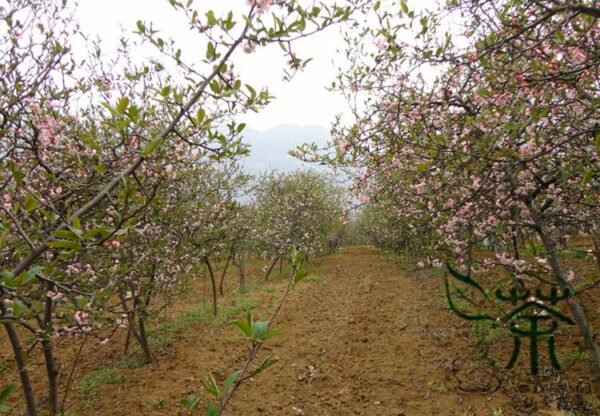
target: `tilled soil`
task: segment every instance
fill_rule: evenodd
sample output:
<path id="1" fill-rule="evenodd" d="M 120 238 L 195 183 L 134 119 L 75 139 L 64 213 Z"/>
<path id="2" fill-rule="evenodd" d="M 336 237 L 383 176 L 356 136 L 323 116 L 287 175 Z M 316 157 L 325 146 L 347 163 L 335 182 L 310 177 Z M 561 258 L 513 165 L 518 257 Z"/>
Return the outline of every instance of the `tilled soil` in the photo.
<path id="1" fill-rule="evenodd" d="M 461 337 L 462 330 L 449 324 L 460 324 L 449 314 L 442 295 L 440 282 L 431 279 L 406 276 L 382 254 L 372 250 L 350 249 L 341 256 L 328 258 L 324 263 L 326 280 L 317 284 L 306 285 L 292 295 L 281 313 L 280 322 L 287 330 L 270 345 L 280 358 L 280 363 L 269 372 L 241 389 L 229 413 L 239 415 L 261 414 L 270 415 L 302 414 L 311 415 L 462 415 L 469 411 L 477 415 L 489 414 L 506 404 L 507 398 L 486 394 L 471 395 L 458 391 L 451 364 L 471 353 L 470 343 Z"/>
<path id="2" fill-rule="evenodd" d="M 314 278 L 300 284 L 289 296 L 274 324 L 285 328 L 282 333 L 265 343 L 258 360 L 273 354 L 278 360 L 276 364 L 243 384 L 224 414 L 241 416 L 264 415 L 394 415 L 474 415 L 596 415 L 600 406 L 589 360 L 570 360 L 561 374 L 547 369 L 546 351 L 542 350 L 542 375 L 532 379 L 527 373 L 527 355 L 524 351 L 519 361 L 520 369 L 510 371 L 494 370 L 480 359 L 482 349 L 475 347 L 472 326 L 449 313 L 443 293 L 443 282 L 439 273 L 405 272 L 385 254 L 370 248 L 347 248 L 342 254 L 313 261 L 309 267 Z M 72 394 L 67 404 L 71 415 L 186 415 L 179 401 L 192 394 L 207 399 L 201 380 L 211 371 L 220 383 L 244 362 L 249 347 L 232 325 L 218 326 L 192 325 L 177 333 L 173 341 L 157 350 L 156 363 L 138 368 L 119 369 L 122 378 L 115 383 L 103 385 L 98 397 L 86 398 Z M 254 313 L 257 317 L 269 315 L 286 283 L 280 281 L 256 288 L 248 295 L 259 304 Z M 117 356 L 118 349 L 94 344 L 85 349 L 85 358 L 76 378 L 80 381 L 92 368 L 109 365 L 108 356 Z M 489 354 L 501 363 L 508 360 L 512 346 L 508 340 L 491 343 Z M 561 335 L 571 351 L 580 342 L 576 333 L 570 330 Z M 190 414 L 205 414 L 202 405 Z M 175 309 L 184 311 L 187 305 L 179 303 Z"/>

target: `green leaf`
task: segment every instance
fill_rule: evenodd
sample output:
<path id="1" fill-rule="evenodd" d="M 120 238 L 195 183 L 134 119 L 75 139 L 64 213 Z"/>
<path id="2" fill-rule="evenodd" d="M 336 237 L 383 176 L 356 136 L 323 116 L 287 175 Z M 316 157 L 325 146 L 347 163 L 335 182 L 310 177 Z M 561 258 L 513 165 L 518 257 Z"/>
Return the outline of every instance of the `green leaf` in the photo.
<path id="1" fill-rule="evenodd" d="M 5 245 L 7 240 L 10 233 L 9 228 L 6 228 L 0 235 L 0 250 L 4 248 Z"/>
<path id="2" fill-rule="evenodd" d="M 211 373 L 210 375 L 203 380 L 203 383 L 208 393 L 218 400 L 220 399 L 221 395 L 220 391 L 216 382 L 216 381 L 212 375 Z"/>
<path id="3" fill-rule="evenodd" d="M 13 301 L 13 313 L 15 317 L 21 317 L 29 314 L 30 310 L 21 300 L 17 299 Z"/>
<path id="4" fill-rule="evenodd" d="M 217 20 L 212 10 L 210 10 L 206 13 L 207 21 L 208 25 L 212 27 L 213 26 L 217 24 Z"/>
<path id="5" fill-rule="evenodd" d="M 144 145 L 144 146 L 141 151 L 142 156 L 147 157 L 148 157 L 163 143 L 164 139 L 162 138 L 158 138 L 154 140 Z"/>
<path id="6" fill-rule="evenodd" d="M 216 55 L 216 52 L 214 44 L 212 42 L 208 42 L 207 47 L 206 54 L 206 58 L 211 61 L 215 59 Z"/>
<path id="7" fill-rule="evenodd" d="M 54 248 L 59 248 L 68 249 L 79 250 L 82 248 L 80 242 L 78 241 L 63 240 L 57 239 L 58 240 L 53 240 L 47 243 L 48 246 Z"/>
<path id="8" fill-rule="evenodd" d="M 251 95 L 251 98 L 255 98 L 257 94 L 256 91 L 251 85 L 247 84 L 246 83 L 246 88 L 247 88 Z"/>
<path id="9" fill-rule="evenodd" d="M 8 385 L 0 391 L 0 403 L 6 401 L 16 387 L 16 383 L 12 383 Z"/>
<path id="10" fill-rule="evenodd" d="M 1 404 L 0 405 L 0 413 L 8 414 L 11 413 L 13 409 L 11 407 Z"/>
<path id="11" fill-rule="evenodd" d="M 72 220 L 72 225 L 75 230 L 80 230 L 82 229 L 81 222 L 79 218 L 80 217 L 73 217 Z"/>
<path id="12" fill-rule="evenodd" d="M 139 19 L 136 23 L 139 33 L 145 33 L 145 27 L 142 21 L 140 20 Z"/>
<path id="13" fill-rule="evenodd" d="M 251 339 L 256 342 L 260 342 L 264 341 L 267 334 L 269 322 L 267 321 L 256 321 L 252 326 L 252 335 Z"/>
<path id="14" fill-rule="evenodd" d="M 39 205 L 39 203 L 36 198 L 31 195 L 29 195 L 24 199 L 23 204 L 24 207 L 27 212 L 31 212 L 35 210 Z"/>
<path id="15" fill-rule="evenodd" d="M 79 239 L 78 238 L 76 234 L 69 230 L 55 230 L 51 232 L 51 235 L 60 239 L 71 240 L 75 241 Z"/>
<path id="16" fill-rule="evenodd" d="M 404 13 L 408 13 L 409 11 L 409 9 L 405 1 L 404 0 L 400 0 L 402 1 L 400 2 L 401 8 Z"/>
<path id="17" fill-rule="evenodd" d="M 267 331 L 265 335 L 263 337 L 262 341 L 266 341 L 271 338 L 275 336 L 280 334 L 283 330 L 283 328 L 282 327 L 278 327 Z"/>
<path id="18" fill-rule="evenodd" d="M 202 108 L 200 108 L 197 113 L 196 118 L 196 120 L 198 124 L 202 124 L 206 114 L 205 110 Z"/>
<path id="19" fill-rule="evenodd" d="M 293 286 L 295 286 L 309 275 L 308 272 L 302 269 L 297 271 L 295 277 L 294 275 L 294 279 Z"/>
<path id="20" fill-rule="evenodd" d="M 35 280 L 37 275 L 43 270 L 44 270 L 44 267 L 40 266 L 36 266 L 27 271 L 27 272 L 20 283 L 20 286 L 24 286 Z"/>
<path id="21" fill-rule="evenodd" d="M 296 269 L 298 269 L 305 258 L 305 253 L 301 251 L 296 250 L 295 246 L 293 249 L 292 247 L 291 258 L 292 266 Z"/>
<path id="22" fill-rule="evenodd" d="M 220 84 L 217 80 L 213 80 L 209 85 L 210 88 L 213 93 L 218 94 L 221 92 L 221 88 Z"/>
<path id="23" fill-rule="evenodd" d="M 102 226 L 98 226 L 84 233 L 82 236 L 83 239 L 90 239 L 96 237 L 96 236 L 100 238 L 105 238 L 109 236 L 111 232 L 111 229 L 107 227 Z"/>
<path id="24" fill-rule="evenodd" d="M 245 336 L 249 339 L 252 337 L 252 320 L 251 311 L 248 311 L 246 316 L 245 319 L 242 319 L 234 321 L 233 324 L 239 328 Z"/>
<path id="25" fill-rule="evenodd" d="M 161 94 L 163 97 L 167 97 L 169 95 L 171 91 L 171 87 L 170 86 L 166 86 L 162 88 L 161 93 Z"/>
<path id="26" fill-rule="evenodd" d="M 75 298 L 75 302 L 78 308 L 83 309 L 85 308 L 85 306 L 88 302 L 89 301 L 88 298 L 82 295 L 77 295 Z"/>
<path id="27" fill-rule="evenodd" d="M 94 167 L 95 171 L 101 175 L 104 175 L 102 174 L 106 173 L 107 168 L 106 167 L 104 164 L 99 164 Z"/>
<path id="28" fill-rule="evenodd" d="M 239 370 L 234 372 L 224 381 L 223 386 L 223 390 L 224 392 L 228 392 L 237 378 L 241 372 L 241 370 Z"/>
<path id="29" fill-rule="evenodd" d="M 221 415 L 220 411 L 214 404 L 210 403 L 208 403 L 207 406 L 207 416 L 219 416 Z"/>
<path id="30" fill-rule="evenodd" d="M 200 398 L 194 395 L 192 395 L 187 398 L 180 401 L 181 405 L 188 410 L 192 410 L 196 408 L 200 402 Z"/>
<path id="31" fill-rule="evenodd" d="M 251 374 L 253 376 L 254 376 L 262 372 L 277 362 L 278 361 L 271 356 L 268 356 L 259 366 L 255 366 Z"/>
<path id="32" fill-rule="evenodd" d="M 115 109 L 116 107 L 117 112 L 121 114 L 125 114 L 127 109 L 129 105 L 129 99 L 126 97 L 122 97 L 117 103 Z"/>
<path id="33" fill-rule="evenodd" d="M 10 287 L 14 287 L 15 285 L 14 278 L 15 278 L 14 274 L 10 271 L 6 270 L 3 270 L 0 274 L 0 282 L 1 282 Z"/>

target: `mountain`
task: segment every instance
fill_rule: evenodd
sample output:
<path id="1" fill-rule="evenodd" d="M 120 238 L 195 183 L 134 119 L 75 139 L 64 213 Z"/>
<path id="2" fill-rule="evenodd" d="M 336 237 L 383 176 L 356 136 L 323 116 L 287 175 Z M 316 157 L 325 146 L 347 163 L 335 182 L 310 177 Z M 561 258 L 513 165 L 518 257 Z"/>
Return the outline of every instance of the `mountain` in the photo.
<path id="1" fill-rule="evenodd" d="M 304 143 L 315 143 L 319 146 L 325 146 L 330 139 L 330 134 L 327 128 L 316 125 L 303 126 L 296 124 L 282 124 L 262 132 L 248 127 L 244 132 L 244 142 L 250 145 L 250 156 L 244 158 L 241 162 L 246 172 L 250 174 L 257 174 L 267 170 L 290 171 L 302 168 L 314 168 L 319 169 L 318 165 L 304 163 L 289 155 L 289 151 Z"/>

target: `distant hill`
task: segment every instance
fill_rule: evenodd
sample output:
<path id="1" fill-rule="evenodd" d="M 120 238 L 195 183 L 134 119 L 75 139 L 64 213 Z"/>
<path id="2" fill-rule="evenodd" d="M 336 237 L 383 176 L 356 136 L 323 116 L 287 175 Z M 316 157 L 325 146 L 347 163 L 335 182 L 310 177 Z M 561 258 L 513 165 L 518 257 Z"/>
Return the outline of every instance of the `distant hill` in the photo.
<path id="1" fill-rule="evenodd" d="M 320 168 L 316 165 L 304 163 L 289 155 L 289 151 L 304 143 L 315 143 L 320 146 L 324 146 L 330 139 L 330 133 L 327 128 L 316 125 L 303 126 L 296 124 L 282 124 L 262 132 L 248 127 L 244 132 L 245 138 L 244 142 L 250 145 L 250 156 L 242 160 L 241 163 L 248 174 L 257 174 L 267 170 L 290 171 L 302 168 Z"/>

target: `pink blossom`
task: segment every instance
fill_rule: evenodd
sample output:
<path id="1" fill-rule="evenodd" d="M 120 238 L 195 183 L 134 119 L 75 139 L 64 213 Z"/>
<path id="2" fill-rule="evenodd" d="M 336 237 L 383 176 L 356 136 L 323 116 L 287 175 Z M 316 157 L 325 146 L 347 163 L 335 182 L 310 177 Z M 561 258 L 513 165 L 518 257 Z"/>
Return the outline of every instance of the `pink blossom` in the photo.
<path id="1" fill-rule="evenodd" d="M 375 43 L 378 49 L 383 50 L 387 49 L 389 46 L 389 42 L 386 36 L 382 34 L 379 34 L 375 39 Z"/>
<path id="2" fill-rule="evenodd" d="M 260 12 L 267 12 L 271 6 L 272 2 L 272 0 L 246 0 L 246 4 L 250 6 L 256 5 Z"/>
<path id="3" fill-rule="evenodd" d="M 248 54 L 253 53 L 255 52 L 256 48 L 256 44 L 253 42 L 250 41 L 243 45 L 243 51 Z"/>
<path id="4" fill-rule="evenodd" d="M 351 143 L 345 140 L 340 140 L 338 144 L 339 151 L 343 154 L 344 154 L 352 147 Z"/>

